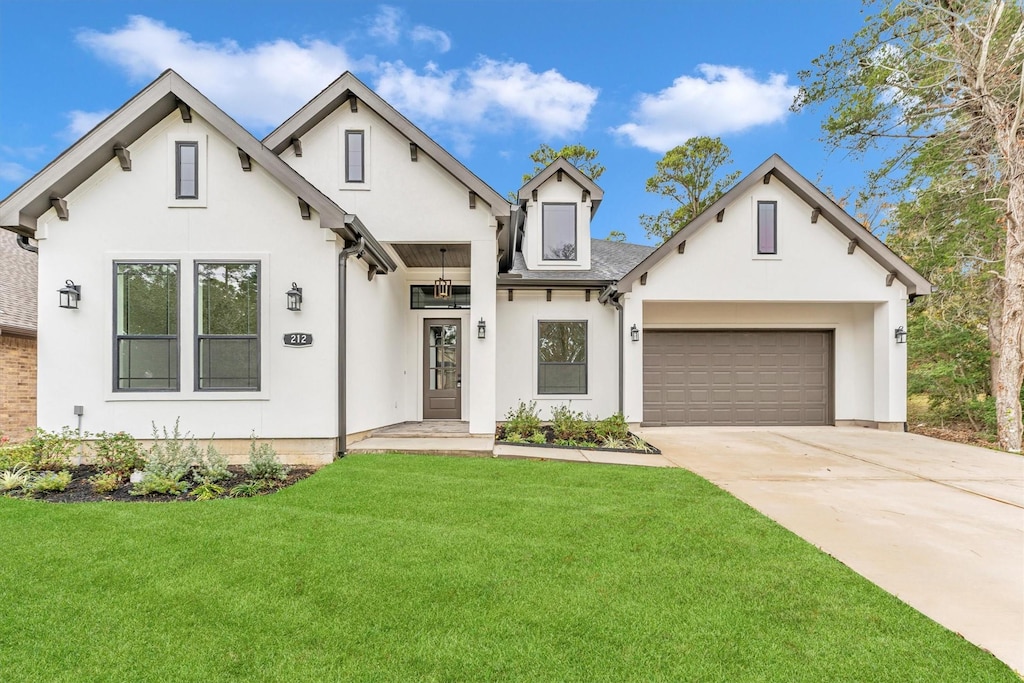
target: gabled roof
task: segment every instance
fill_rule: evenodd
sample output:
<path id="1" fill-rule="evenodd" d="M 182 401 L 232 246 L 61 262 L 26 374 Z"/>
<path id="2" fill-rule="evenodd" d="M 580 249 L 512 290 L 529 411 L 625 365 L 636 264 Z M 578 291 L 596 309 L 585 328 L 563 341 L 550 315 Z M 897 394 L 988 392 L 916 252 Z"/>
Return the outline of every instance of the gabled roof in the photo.
<path id="1" fill-rule="evenodd" d="M 510 214 L 508 200 L 488 185 L 350 72 L 345 72 L 265 138 L 262 143 L 276 154 L 280 154 L 290 145 L 293 138 L 299 138 L 355 96 L 361 105 L 367 106 L 418 147 L 418 153 L 426 154 L 489 206 L 494 217 L 506 217 Z"/>
<path id="2" fill-rule="evenodd" d="M 0 334 L 9 333 L 35 337 L 37 326 L 37 255 L 20 247 L 15 234 L 0 230 Z"/>
<path id="3" fill-rule="evenodd" d="M 173 70 L 168 69 L 120 108 L 105 119 L 0 203 L 0 227 L 28 236 L 34 235 L 38 218 L 51 207 L 51 197 L 64 197 L 116 156 L 115 148 L 127 147 L 183 103 L 184 110 L 195 112 L 269 173 L 286 188 L 319 213 L 322 226 L 336 231 L 347 239 L 364 238 L 373 266 L 382 271 L 394 270 L 397 266 L 356 216 L 347 213 L 316 188 Z"/>
<path id="4" fill-rule="evenodd" d="M 506 283 L 515 284 L 516 280 L 525 285 L 532 284 L 538 281 L 574 283 L 580 281 L 607 285 L 613 283 L 654 250 L 652 246 L 610 241 L 605 239 L 591 238 L 591 268 L 587 270 L 528 270 L 523 252 L 516 252 L 510 274 L 499 276 L 499 285 Z"/>
<path id="5" fill-rule="evenodd" d="M 595 214 L 603 198 L 603 190 L 588 176 L 577 168 L 563 157 L 559 157 L 528 181 L 519 191 L 518 197 L 521 201 L 530 199 L 532 192 L 558 173 L 560 181 L 562 174 L 566 175 L 582 189 L 588 191 L 592 203 L 591 216 Z"/>
<path id="6" fill-rule="evenodd" d="M 781 158 L 776 153 L 740 181 L 715 202 L 626 274 L 618 283 L 616 289 L 621 292 L 630 291 L 632 284 L 669 254 L 676 253 L 678 245 L 715 220 L 718 213 L 758 183 L 764 182 L 768 176 L 776 178 L 807 204 L 814 211 L 820 211 L 820 215 L 849 239 L 856 241 L 856 247 L 861 249 L 906 286 L 909 297 L 925 295 L 932 292 L 932 284 L 887 247 L 887 246 Z"/>

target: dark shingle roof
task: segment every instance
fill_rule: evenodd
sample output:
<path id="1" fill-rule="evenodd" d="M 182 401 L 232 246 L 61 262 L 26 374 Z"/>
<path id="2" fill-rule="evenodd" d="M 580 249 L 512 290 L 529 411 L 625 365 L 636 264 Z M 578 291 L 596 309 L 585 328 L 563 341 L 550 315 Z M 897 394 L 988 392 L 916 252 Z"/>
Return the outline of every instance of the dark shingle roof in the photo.
<path id="1" fill-rule="evenodd" d="M 528 270 L 522 252 L 516 252 L 511 273 L 520 276 L 524 280 L 562 280 L 571 281 L 578 280 L 615 282 L 656 249 L 651 246 L 625 243 L 593 238 L 591 242 L 591 268 L 587 270 L 572 270 L 558 271 L 552 270 L 534 271 Z"/>
<path id="2" fill-rule="evenodd" d="M 37 255 L 19 247 L 14 233 L 0 229 L 0 330 L 34 334 L 36 330 L 37 292 Z"/>

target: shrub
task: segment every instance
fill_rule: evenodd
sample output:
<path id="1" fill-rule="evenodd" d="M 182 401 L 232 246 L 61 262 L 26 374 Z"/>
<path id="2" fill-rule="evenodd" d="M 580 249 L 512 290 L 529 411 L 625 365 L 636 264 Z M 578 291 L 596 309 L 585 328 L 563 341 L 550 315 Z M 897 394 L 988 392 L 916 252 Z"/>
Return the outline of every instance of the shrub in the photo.
<path id="1" fill-rule="evenodd" d="M 123 479 L 118 473 L 105 471 L 96 474 L 89 479 L 94 491 L 99 494 L 109 493 L 117 489 Z"/>
<path id="2" fill-rule="evenodd" d="M 27 443 L 15 444 L 9 443 L 5 445 L 0 445 L 0 469 L 10 469 L 20 464 L 31 466 L 35 461 L 35 452 L 31 444 Z"/>
<path id="3" fill-rule="evenodd" d="M 205 485 L 212 485 L 231 477 L 231 473 L 228 467 L 228 458 L 219 453 L 212 443 L 207 446 L 205 452 L 200 455 L 196 469 L 193 473 L 193 479 L 201 487 Z"/>
<path id="4" fill-rule="evenodd" d="M 25 491 L 31 494 L 50 492 L 63 492 L 71 482 L 72 478 L 71 473 L 66 470 L 58 472 L 48 471 L 40 473 L 32 479 L 28 485 L 24 487 Z"/>
<path id="5" fill-rule="evenodd" d="M 230 495 L 234 497 L 252 497 L 256 495 L 267 486 L 267 482 L 260 480 L 249 480 L 245 482 L 237 485 L 230 490 Z"/>
<path id="6" fill-rule="evenodd" d="M 103 472 L 115 475 L 119 479 L 125 479 L 135 470 L 142 469 L 145 465 L 145 458 L 135 438 L 124 432 L 109 433 L 103 432 L 96 435 L 97 439 L 93 446 L 96 466 Z"/>
<path id="7" fill-rule="evenodd" d="M 225 491 L 224 487 L 209 481 L 207 481 L 200 484 L 191 491 L 191 495 L 198 501 L 215 499 L 220 497 Z"/>
<path id="8" fill-rule="evenodd" d="M 257 444 L 257 436 L 253 433 L 250 440 L 249 461 L 244 467 L 245 472 L 253 479 L 268 481 L 273 480 L 286 480 L 289 469 L 281 463 L 275 450 L 271 444 L 266 442 Z"/>
<path id="9" fill-rule="evenodd" d="M 532 433 L 528 439 L 529 442 L 537 444 L 545 444 L 547 440 L 546 434 L 542 430 L 538 430 Z"/>
<path id="10" fill-rule="evenodd" d="M 524 443 L 527 441 L 518 432 L 506 430 L 504 441 L 511 443 Z"/>
<path id="11" fill-rule="evenodd" d="M 7 492 L 25 488 L 31 483 L 32 473 L 27 464 L 21 463 L 10 469 L 0 472 L 0 491 Z"/>
<path id="12" fill-rule="evenodd" d="M 629 434 L 629 428 L 624 416 L 620 413 L 616 413 L 608 417 L 595 423 L 594 426 L 594 432 L 599 442 L 604 442 L 610 440 L 622 441 L 628 438 Z"/>
<path id="13" fill-rule="evenodd" d="M 628 440 L 628 448 L 646 453 L 652 452 L 652 448 L 641 437 L 634 435 Z"/>
<path id="14" fill-rule="evenodd" d="M 505 435 L 505 440 L 510 440 L 509 436 L 514 434 L 524 439 L 535 433 L 539 428 L 541 423 L 535 400 L 528 403 L 520 401 L 517 407 L 506 412 L 506 421 L 504 425 Z"/>
<path id="15" fill-rule="evenodd" d="M 49 432 L 43 429 L 36 429 L 34 434 L 27 443 L 31 448 L 33 455 L 33 460 L 30 464 L 37 469 L 54 471 L 63 470 L 70 466 L 71 458 L 82 443 L 83 435 L 80 435 L 74 430 L 66 426 L 59 432 Z"/>
<path id="16" fill-rule="evenodd" d="M 153 442 L 146 455 L 144 470 L 144 475 L 152 475 L 156 477 L 175 481 L 179 481 L 185 477 L 193 463 L 199 459 L 200 454 L 194 439 L 187 433 L 183 435 L 180 430 L 180 418 L 175 421 L 173 430 L 169 433 L 166 427 L 162 427 L 162 437 L 155 424 L 153 424 Z"/>
<path id="17" fill-rule="evenodd" d="M 171 477 L 147 472 L 143 476 L 141 481 L 133 485 L 129 492 L 132 495 L 164 494 L 169 495 L 179 495 L 189 491 L 189 483 L 180 479 L 175 479 Z"/>
<path id="18" fill-rule="evenodd" d="M 587 417 L 581 412 L 573 411 L 570 405 L 553 407 L 551 424 L 556 441 L 565 441 L 574 442 L 587 440 L 590 425 Z"/>

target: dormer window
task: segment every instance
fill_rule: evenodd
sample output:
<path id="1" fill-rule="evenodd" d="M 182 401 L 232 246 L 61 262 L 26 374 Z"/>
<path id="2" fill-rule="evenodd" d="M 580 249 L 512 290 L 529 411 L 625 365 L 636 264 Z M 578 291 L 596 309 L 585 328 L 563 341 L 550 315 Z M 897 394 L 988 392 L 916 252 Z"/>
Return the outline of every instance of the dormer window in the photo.
<path id="1" fill-rule="evenodd" d="M 177 142 L 175 146 L 175 162 L 176 172 L 175 199 L 198 199 L 198 142 L 190 141 L 188 142 Z"/>
<path id="2" fill-rule="evenodd" d="M 577 207 L 576 203 L 546 203 L 542 205 L 543 260 L 554 260 L 573 261 L 577 259 L 577 221 L 576 217 Z"/>

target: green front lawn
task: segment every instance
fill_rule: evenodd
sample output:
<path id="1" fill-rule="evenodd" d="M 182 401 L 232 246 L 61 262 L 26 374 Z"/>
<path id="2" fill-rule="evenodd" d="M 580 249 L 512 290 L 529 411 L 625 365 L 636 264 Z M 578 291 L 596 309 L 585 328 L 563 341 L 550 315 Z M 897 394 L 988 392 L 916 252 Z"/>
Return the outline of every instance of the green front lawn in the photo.
<path id="1" fill-rule="evenodd" d="M 474 680 L 947 681 L 1019 681 L 1008 668 L 718 489 L 685 471 L 513 460 L 364 455 L 347 457 L 285 491 L 264 498 L 187 503 L 54 504 L 0 498 L 0 679 L 6 681 L 167 680 Z"/>

